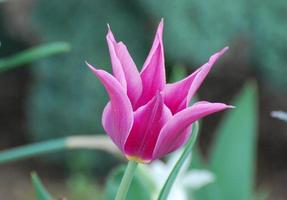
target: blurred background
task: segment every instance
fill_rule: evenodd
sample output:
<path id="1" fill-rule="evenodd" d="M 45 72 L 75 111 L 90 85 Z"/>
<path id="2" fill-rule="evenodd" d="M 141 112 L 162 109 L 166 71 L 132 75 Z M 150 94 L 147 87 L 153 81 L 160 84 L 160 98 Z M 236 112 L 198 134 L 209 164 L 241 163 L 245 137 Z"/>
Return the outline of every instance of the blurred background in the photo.
<path id="1" fill-rule="evenodd" d="M 108 22 L 117 38 L 125 42 L 137 65 L 140 69 L 150 48 L 157 25 L 162 17 L 165 23 L 164 40 L 167 72 L 169 78 L 180 69 L 184 73 L 189 74 L 208 60 L 209 56 L 227 45 L 231 49 L 224 55 L 212 70 L 198 93 L 199 99 L 230 103 L 248 80 L 255 80 L 258 90 L 258 126 L 256 148 L 256 188 L 268 188 L 270 199 L 286 199 L 287 169 L 287 123 L 270 117 L 271 110 L 287 110 L 287 1 L 282 0 L 270 1 L 255 0 L 251 1 L 241 0 L 234 1 L 222 0 L 215 1 L 185 0 L 171 1 L 155 0 L 93 0 L 8 0 L 0 2 L 0 59 L 8 57 L 34 46 L 58 41 L 69 42 L 71 51 L 0 73 L 0 150 L 39 141 L 73 135 L 104 134 L 101 124 L 101 114 L 108 97 L 101 85 L 83 63 L 87 61 L 98 67 L 111 71 L 110 62 L 105 37 Z M 76 151 L 59 153 L 0 166 L 0 199 L 29 199 L 32 192 L 29 175 L 35 169 L 45 181 L 50 190 L 60 195 L 82 196 L 77 199 L 89 199 L 83 197 L 83 193 L 94 190 L 95 184 L 100 189 L 107 175 L 114 165 L 121 162 L 103 151 Z M 205 157 L 214 138 L 214 133 L 224 113 L 220 113 L 204 119 L 199 145 Z M 97 183 L 92 180 L 91 175 L 97 177 Z"/>

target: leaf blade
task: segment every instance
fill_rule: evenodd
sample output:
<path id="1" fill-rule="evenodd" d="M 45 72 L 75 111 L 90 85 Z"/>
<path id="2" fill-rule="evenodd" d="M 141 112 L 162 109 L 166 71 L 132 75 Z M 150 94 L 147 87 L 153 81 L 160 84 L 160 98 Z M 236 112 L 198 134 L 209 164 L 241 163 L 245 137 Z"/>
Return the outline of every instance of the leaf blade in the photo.
<path id="1" fill-rule="evenodd" d="M 218 199 L 232 199 L 236 200 L 247 199 L 252 199 L 255 174 L 255 163 L 256 143 L 257 121 L 257 96 L 255 83 L 249 82 L 242 90 L 240 94 L 235 100 L 234 104 L 237 108 L 228 112 L 217 130 L 217 137 L 214 142 L 210 152 L 211 152 L 210 163 L 211 171 L 216 174 L 216 182 L 213 186 L 213 194 L 217 194 Z"/>
<path id="2" fill-rule="evenodd" d="M 42 182 L 38 176 L 35 172 L 32 172 L 31 174 L 31 178 L 37 200 L 52 200 L 52 197 L 51 196 L 46 189 L 42 183 Z"/>
<path id="3" fill-rule="evenodd" d="M 159 194 L 158 199 L 159 200 L 166 200 L 174 182 L 184 162 L 188 156 L 196 140 L 198 133 L 198 126 L 199 128 L 198 122 L 195 122 L 193 127 L 192 134 L 189 140 L 188 140 L 183 152 L 179 159 L 176 163 L 168 177 L 164 185 Z"/>
<path id="4" fill-rule="evenodd" d="M 3 72 L 31 62 L 44 58 L 58 54 L 63 53 L 70 51 L 71 48 L 69 44 L 65 42 L 55 42 L 47 44 L 46 44 L 35 47 L 24 51 L 10 57 L 6 58 L 1 58 L 0 61 L 0 72 Z"/>

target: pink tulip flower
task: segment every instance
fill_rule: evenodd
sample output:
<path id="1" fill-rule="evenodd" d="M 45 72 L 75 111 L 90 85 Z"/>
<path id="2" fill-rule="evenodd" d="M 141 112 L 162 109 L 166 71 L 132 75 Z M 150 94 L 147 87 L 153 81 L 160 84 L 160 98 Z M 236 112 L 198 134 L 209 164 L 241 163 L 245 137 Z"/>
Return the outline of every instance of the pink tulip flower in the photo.
<path id="1" fill-rule="evenodd" d="M 128 159 L 144 163 L 148 163 L 153 160 L 160 158 L 184 145 L 190 135 L 192 123 L 210 114 L 233 107 L 222 103 L 212 103 L 204 101 L 200 101 L 189 107 L 189 103 L 217 59 L 229 48 L 225 48 L 211 56 L 208 62 L 184 79 L 174 83 L 166 83 L 165 70 L 164 50 L 162 38 L 163 28 L 163 21 L 161 21 L 158 27 L 152 47 L 143 65 L 141 72 L 139 72 L 132 58 L 123 42 L 117 42 L 110 28 L 108 28 L 108 32 L 106 38 L 108 44 L 112 67 L 113 75 L 103 70 L 97 69 L 87 63 L 87 64 L 106 89 L 110 99 L 103 111 L 102 122 L 104 129 L 113 141 Z"/>

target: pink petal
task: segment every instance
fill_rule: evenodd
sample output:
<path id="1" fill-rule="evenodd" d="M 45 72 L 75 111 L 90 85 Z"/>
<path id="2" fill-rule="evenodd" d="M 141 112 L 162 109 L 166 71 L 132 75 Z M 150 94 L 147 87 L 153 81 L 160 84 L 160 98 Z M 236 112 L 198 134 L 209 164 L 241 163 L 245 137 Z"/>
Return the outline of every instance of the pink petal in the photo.
<path id="1" fill-rule="evenodd" d="M 204 64 L 201 68 L 202 68 L 195 77 L 192 83 L 188 92 L 186 103 L 186 107 L 189 105 L 190 101 L 195 94 L 198 89 L 206 77 L 210 70 L 214 64 L 229 48 L 227 46 L 220 51 L 212 55 L 209 60 L 208 63 Z"/>
<path id="2" fill-rule="evenodd" d="M 111 30 L 109 26 L 109 30 L 107 35 L 107 39 L 110 51 L 111 59 L 112 59 L 113 67 L 114 74 L 118 74 L 118 80 L 125 79 L 125 81 L 122 81 L 124 86 L 124 82 L 126 82 L 127 86 L 127 93 L 132 103 L 134 106 L 136 102 L 140 96 L 142 92 L 142 82 L 137 68 L 133 60 L 128 51 L 127 47 L 121 42 L 117 43 L 114 36 L 113 35 Z M 122 76 L 122 71 L 124 76 L 123 78 Z"/>
<path id="3" fill-rule="evenodd" d="M 141 96 L 137 104 L 137 108 L 147 103 L 157 92 L 162 90 L 163 89 L 166 82 L 165 75 L 165 74 L 164 51 L 162 39 L 163 27 L 163 21 L 161 21 L 158 27 L 157 31 L 152 47 L 146 60 L 144 64 L 140 75 L 141 75 L 142 82 L 143 86 L 143 91 Z"/>
<path id="4" fill-rule="evenodd" d="M 127 84 L 124 73 L 122 65 L 117 55 L 115 47 L 116 46 L 116 42 L 114 37 L 110 29 L 109 28 L 106 38 L 108 44 L 111 61 L 113 72 L 113 74 L 120 83 L 125 90 L 127 89 Z"/>
<path id="5" fill-rule="evenodd" d="M 102 70 L 95 69 L 94 67 L 87 63 L 87 64 L 92 71 L 98 78 L 104 86 L 110 98 L 110 102 L 106 106 L 103 113 L 102 122 L 104 128 L 107 133 L 111 138 L 116 145 L 123 151 L 123 147 L 125 143 L 129 133 L 132 127 L 133 121 L 133 112 L 131 104 L 128 97 L 125 92 L 122 86 L 113 76 L 106 72 Z"/>
<path id="6" fill-rule="evenodd" d="M 142 81 L 140 75 L 136 66 L 128 51 L 127 47 L 121 42 L 119 42 L 116 47 L 118 57 L 121 62 L 124 72 L 127 84 L 127 93 L 131 101 L 134 106 L 141 95 L 142 93 Z"/>
<path id="7" fill-rule="evenodd" d="M 170 119 L 172 115 L 168 108 L 163 104 L 162 96 L 158 93 L 152 100 L 145 105 L 139 108 L 134 114 L 134 123 L 130 134 L 125 145 L 125 154 L 129 157 L 135 157 L 147 162 L 151 160 L 155 145 L 159 134 L 161 129 L 164 125 L 168 119 Z"/>
<path id="8" fill-rule="evenodd" d="M 171 84 L 167 84 L 164 89 L 163 92 L 165 104 L 169 107 L 173 114 L 174 114 L 186 108 L 190 102 L 191 99 L 194 95 L 206 77 L 213 65 L 221 55 L 223 55 L 228 49 L 227 47 L 218 52 L 211 56 L 208 62 L 198 69 L 193 73 L 184 79 L 177 82 Z"/>
<path id="9" fill-rule="evenodd" d="M 159 136 L 155 149 L 153 153 L 153 159 L 159 158 L 177 149 L 183 145 L 186 141 L 190 134 L 190 131 L 186 131 L 186 129 L 190 129 L 190 125 L 194 122 L 206 116 L 219 111 L 232 107 L 225 104 L 219 103 L 200 102 L 195 104 L 191 107 L 185 109 L 175 114 L 165 125 L 162 129 Z"/>

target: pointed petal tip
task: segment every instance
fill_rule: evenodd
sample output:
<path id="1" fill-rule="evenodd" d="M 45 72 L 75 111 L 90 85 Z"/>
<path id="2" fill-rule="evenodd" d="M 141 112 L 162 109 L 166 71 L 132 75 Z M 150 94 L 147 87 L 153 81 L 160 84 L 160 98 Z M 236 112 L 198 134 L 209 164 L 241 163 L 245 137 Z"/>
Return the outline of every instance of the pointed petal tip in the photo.
<path id="1" fill-rule="evenodd" d="M 226 108 L 235 108 L 235 106 L 226 104 L 224 103 L 210 102 L 206 101 L 202 101 L 198 103 L 200 103 L 203 102 L 201 103 L 211 104 L 209 103 L 213 104 L 217 104 L 222 106 Z"/>
<path id="2" fill-rule="evenodd" d="M 226 51 L 229 50 L 229 47 L 227 46 L 225 47 L 211 56 L 209 59 L 208 63 L 206 63 L 210 66 L 208 67 L 212 67 L 215 62 L 224 54 L 225 54 Z"/>
<path id="3" fill-rule="evenodd" d="M 111 27 L 109 23 L 107 23 L 107 27 L 108 29 L 107 36 L 109 34 L 113 35 Z"/>
<path id="4" fill-rule="evenodd" d="M 107 24 L 108 30 L 107 34 L 106 35 L 106 40 L 109 42 L 116 43 L 116 40 L 112 32 L 111 28 L 109 24 Z"/>
<path id="5" fill-rule="evenodd" d="M 219 105 L 222 109 L 220 110 L 228 109 L 232 109 L 237 108 L 235 106 L 222 103 L 212 103 L 215 104 Z M 211 102 L 206 102 L 209 103 Z"/>
<path id="6" fill-rule="evenodd" d="M 221 51 L 220 49 L 220 54 L 222 55 L 227 51 L 229 50 L 229 47 L 228 46 L 224 47 Z"/>
<path id="7" fill-rule="evenodd" d="M 85 63 L 88 67 L 90 65 L 88 61 L 86 60 L 85 59 Z"/>
<path id="8" fill-rule="evenodd" d="M 226 105 L 226 107 L 232 109 L 236 108 L 236 106 L 228 105 Z"/>
<path id="9" fill-rule="evenodd" d="M 93 73 L 97 76 L 103 73 L 103 72 L 106 73 L 107 73 L 107 72 L 101 69 L 97 69 L 97 68 L 90 64 L 86 61 L 85 62 L 85 63 Z"/>
<path id="10" fill-rule="evenodd" d="M 229 46 L 227 46 L 222 49 L 228 50 L 229 48 Z"/>
<path id="11" fill-rule="evenodd" d="M 198 101 L 200 102 L 196 102 L 196 103 L 192 105 L 195 106 L 199 104 L 206 105 L 212 105 L 218 108 L 219 110 L 220 112 L 220 110 L 231 109 L 236 108 L 235 106 L 226 104 L 224 103 L 213 102 L 203 101 Z"/>
<path id="12" fill-rule="evenodd" d="M 94 72 L 98 71 L 97 70 L 96 68 L 89 63 L 87 62 L 89 61 L 85 61 L 85 63 L 90 69 L 91 70 Z"/>
<path id="13" fill-rule="evenodd" d="M 161 38 L 163 33 L 164 24 L 164 20 L 162 17 L 161 20 L 158 26 L 156 34 L 158 36 Z"/>

